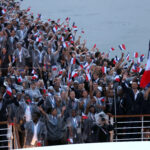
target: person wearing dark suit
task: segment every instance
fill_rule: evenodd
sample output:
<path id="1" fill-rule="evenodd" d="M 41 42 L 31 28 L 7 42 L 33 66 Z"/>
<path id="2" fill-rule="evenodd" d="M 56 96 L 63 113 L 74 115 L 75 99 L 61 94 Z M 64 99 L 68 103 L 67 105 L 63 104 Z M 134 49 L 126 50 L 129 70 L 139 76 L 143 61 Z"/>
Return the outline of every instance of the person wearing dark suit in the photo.
<path id="1" fill-rule="evenodd" d="M 133 81 L 131 87 L 132 85 L 132 89 L 134 93 L 134 94 L 133 109 L 132 114 L 138 115 L 142 113 L 142 107 L 144 98 L 143 93 L 138 90 L 138 85 L 137 81 Z"/>
<path id="2" fill-rule="evenodd" d="M 2 51 L 0 55 L 0 66 L 2 71 L 2 75 L 5 76 L 7 75 L 9 63 L 11 63 L 11 57 L 8 52 L 6 48 L 2 48 Z"/>

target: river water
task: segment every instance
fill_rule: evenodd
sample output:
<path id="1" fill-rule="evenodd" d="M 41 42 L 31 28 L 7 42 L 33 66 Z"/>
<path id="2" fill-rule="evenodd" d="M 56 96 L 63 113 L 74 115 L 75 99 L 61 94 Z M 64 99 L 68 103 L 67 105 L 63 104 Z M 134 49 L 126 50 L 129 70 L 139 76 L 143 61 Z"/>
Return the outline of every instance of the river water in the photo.
<path id="1" fill-rule="evenodd" d="M 118 47 L 119 44 L 125 44 L 127 49 L 130 53 L 130 57 L 133 57 L 133 53 L 136 51 L 147 56 L 148 44 L 150 37 L 150 0 L 25 0 L 21 3 L 21 7 L 24 8 L 31 7 L 31 11 L 36 15 L 41 12 L 42 16 L 42 20 L 47 20 L 48 18 L 56 20 L 60 18 L 62 22 L 67 17 L 71 17 L 71 22 L 75 21 L 75 22 L 78 27 L 78 35 L 81 34 L 82 38 L 87 40 L 87 47 L 90 48 L 96 43 L 97 47 L 102 51 L 108 51 L 112 46 L 116 49 L 112 55 L 116 54 L 121 53 Z M 81 33 L 82 28 L 86 32 L 82 35 Z"/>

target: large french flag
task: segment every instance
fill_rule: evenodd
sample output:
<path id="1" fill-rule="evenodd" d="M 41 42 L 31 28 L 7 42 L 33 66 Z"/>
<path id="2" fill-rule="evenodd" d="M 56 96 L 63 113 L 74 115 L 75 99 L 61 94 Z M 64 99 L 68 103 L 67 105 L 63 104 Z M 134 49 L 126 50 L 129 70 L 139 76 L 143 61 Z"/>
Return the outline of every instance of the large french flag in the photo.
<path id="1" fill-rule="evenodd" d="M 148 58 L 146 68 L 140 82 L 140 87 L 145 88 L 150 82 L 150 42 L 149 45 Z"/>

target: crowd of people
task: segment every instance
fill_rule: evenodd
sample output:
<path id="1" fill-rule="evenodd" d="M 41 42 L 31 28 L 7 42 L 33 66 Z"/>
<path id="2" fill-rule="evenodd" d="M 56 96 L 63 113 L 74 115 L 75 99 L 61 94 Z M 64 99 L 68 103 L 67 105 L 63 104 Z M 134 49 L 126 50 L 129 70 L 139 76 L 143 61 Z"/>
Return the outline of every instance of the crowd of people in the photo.
<path id="1" fill-rule="evenodd" d="M 0 5 L 0 121 L 14 122 L 15 117 L 19 130 L 20 143 L 22 147 L 33 147 L 38 145 L 42 146 L 47 145 L 56 145 L 60 144 L 75 143 L 106 142 L 110 141 L 110 132 L 115 128 L 110 123 L 107 116 L 112 115 L 150 114 L 150 90 L 149 85 L 144 89 L 139 86 L 140 80 L 145 68 L 142 63 L 126 62 L 123 52 L 120 58 L 109 58 L 108 54 L 100 52 L 95 45 L 90 51 L 86 46 L 86 41 L 81 42 L 81 36 L 77 37 L 77 27 L 74 23 L 70 26 L 70 18 L 67 17 L 64 22 L 60 24 L 60 20 L 50 20 L 43 22 L 40 14 L 36 17 L 30 12 L 30 8 L 23 10 L 20 9 L 20 3 L 13 0 L 1 0 Z M 0 138 L 4 140 L 5 136 Z"/>

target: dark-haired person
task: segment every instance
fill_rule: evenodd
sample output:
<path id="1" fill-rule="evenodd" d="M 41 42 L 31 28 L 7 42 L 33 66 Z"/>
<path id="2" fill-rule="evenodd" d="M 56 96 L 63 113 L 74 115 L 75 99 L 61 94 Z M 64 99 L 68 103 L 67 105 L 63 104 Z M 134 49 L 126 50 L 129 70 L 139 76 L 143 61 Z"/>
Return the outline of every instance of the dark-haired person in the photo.
<path id="1" fill-rule="evenodd" d="M 6 48 L 2 48 L 2 50 L 0 54 L 0 67 L 2 71 L 2 76 L 6 76 L 8 72 L 8 67 L 10 62 L 11 64 L 11 57 L 8 52 Z"/>
<path id="2" fill-rule="evenodd" d="M 66 109 L 65 105 L 64 107 L 62 107 L 61 115 L 58 116 L 57 110 L 56 108 L 52 108 L 49 112 L 50 113 L 46 113 L 40 106 L 39 109 L 41 112 L 45 117 L 45 121 L 47 132 L 47 145 L 58 145 L 63 144 L 67 141 L 66 136 L 66 126 L 64 120 L 64 113 Z"/>
<path id="3" fill-rule="evenodd" d="M 71 143 L 75 143 L 73 144 L 77 143 L 81 143 L 82 140 L 81 135 L 81 116 L 77 115 L 76 111 L 74 110 L 72 110 L 72 113 L 71 118 L 70 116 L 67 120 L 68 132 L 69 130 L 68 138 L 68 142 Z"/>

